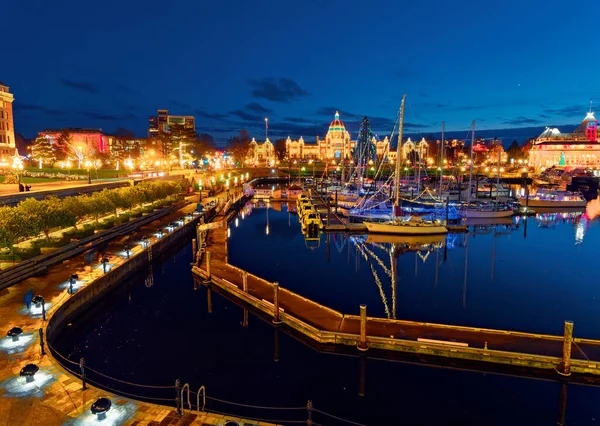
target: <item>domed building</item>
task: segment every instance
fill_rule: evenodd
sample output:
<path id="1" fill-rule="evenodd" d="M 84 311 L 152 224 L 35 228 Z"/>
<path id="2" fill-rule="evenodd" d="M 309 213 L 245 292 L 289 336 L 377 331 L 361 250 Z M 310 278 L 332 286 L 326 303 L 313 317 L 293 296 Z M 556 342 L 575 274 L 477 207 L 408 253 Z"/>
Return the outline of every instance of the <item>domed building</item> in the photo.
<path id="1" fill-rule="evenodd" d="M 337 110 L 333 120 L 330 124 L 325 138 L 321 139 L 317 136 L 315 144 L 307 144 L 301 136 L 299 140 L 292 140 L 289 136 L 286 142 L 286 157 L 289 159 L 312 159 L 324 161 L 329 161 L 333 160 L 337 162 L 343 159 L 348 159 L 352 157 L 352 151 L 356 145 L 356 141 L 351 140 L 350 134 L 346 129 L 340 118 L 340 114 Z M 373 137 L 372 142 L 376 147 L 376 151 L 379 158 L 386 156 L 389 150 L 389 142 L 387 136 L 384 140 L 378 141 Z"/>
<path id="2" fill-rule="evenodd" d="M 595 117 L 593 112 L 589 111 L 586 115 L 579 126 L 571 133 L 562 133 L 556 128 L 548 128 L 538 136 L 535 140 L 529 154 L 529 165 L 533 167 L 538 171 L 554 166 L 562 166 L 572 168 L 600 168 L 600 145 L 597 131 L 598 121 Z"/>
<path id="3" fill-rule="evenodd" d="M 249 145 L 247 156 L 247 162 L 254 165 L 263 165 L 272 166 L 275 161 L 275 153 L 274 146 L 268 138 L 262 143 L 257 142 L 254 137 Z"/>

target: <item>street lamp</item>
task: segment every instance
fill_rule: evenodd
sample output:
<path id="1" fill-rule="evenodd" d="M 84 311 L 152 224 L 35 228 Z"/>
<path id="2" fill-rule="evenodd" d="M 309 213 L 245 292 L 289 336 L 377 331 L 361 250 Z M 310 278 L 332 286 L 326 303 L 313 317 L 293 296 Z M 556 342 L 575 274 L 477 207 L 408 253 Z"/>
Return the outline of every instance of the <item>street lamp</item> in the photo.
<path id="1" fill-rule="evenodd" d="M 91 165 L 92 165 L 90 161 L 86 159 L 85 166 L 87 170 L 88 178 L 88 184 L 91 184 Z"/>

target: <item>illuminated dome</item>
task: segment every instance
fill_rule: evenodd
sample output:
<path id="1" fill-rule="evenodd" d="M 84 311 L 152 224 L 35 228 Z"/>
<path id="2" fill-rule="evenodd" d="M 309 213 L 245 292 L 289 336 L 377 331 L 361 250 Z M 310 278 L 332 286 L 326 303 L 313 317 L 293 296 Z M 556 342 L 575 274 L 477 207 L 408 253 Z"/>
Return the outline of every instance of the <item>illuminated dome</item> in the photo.
<path id="1" fill-rule="evenodd" d="M 582 123 L 590 122 L 591 121 L 598 122 L 598 121 L 595 117 L 593 111 L 592 113 L 591 111 L 587 113 L 585 117 L 582 121 Z"/>
<path id="2" fill-rule="evenodd" d="M 340 120 L 338 111 L 336 111 L 334 120 L 331 123 L 329 127 L 329 132 L 343 132 L 345 131 L 345 127 L 342 121 Z"/>

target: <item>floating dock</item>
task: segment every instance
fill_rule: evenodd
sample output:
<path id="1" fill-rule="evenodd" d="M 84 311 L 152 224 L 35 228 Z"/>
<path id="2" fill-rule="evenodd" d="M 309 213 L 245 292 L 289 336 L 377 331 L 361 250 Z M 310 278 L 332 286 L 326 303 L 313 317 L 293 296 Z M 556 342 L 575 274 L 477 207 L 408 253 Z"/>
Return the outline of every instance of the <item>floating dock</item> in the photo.
<path id="1" fill-rule="evenodd" d="M 566 321 L 564 336 L 559 336 L 480 328 L 371 317 L 367 316 L 366 306 L 361 305 L 359 315 L 343 313 L 327 307 L 285 288 L 285 281 L 280 285 L 263 279 L 228 263 L 226 227 L 209 230 L 204 259 L 192 268 L 195 285 L 215 286 L 232 297 L 273 319 L 274 323 L 284 325 L 319 344 L 332 345 L 355 346 L 362 351 L 372 349 L 455 359 L 471 362 L 475 361 L 536 370 L 546 370 L 558 378 L 573 374 L 600 376 L 600 341 L 573 337 L 573 323 Z"/>

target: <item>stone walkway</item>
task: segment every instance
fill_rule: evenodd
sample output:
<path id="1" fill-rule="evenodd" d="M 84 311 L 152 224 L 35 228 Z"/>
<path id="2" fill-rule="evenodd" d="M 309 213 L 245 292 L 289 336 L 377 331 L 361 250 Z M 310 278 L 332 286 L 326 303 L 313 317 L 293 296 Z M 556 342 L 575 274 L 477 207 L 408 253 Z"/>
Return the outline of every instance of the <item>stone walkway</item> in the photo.
<path id="1" fill-rule="evenodd" d="M 69 297 L 67 280 L 73 272 L 79 275 L 78 285 L 88 285 L 104 273 L 96 260 L 93 266 L 86 265 L 81 255 L 51 269 L 45 276 L 33 277 L 0 292 L 0 314 L 3 335 L 14 326 L 24 329 L 18 343 L 7 337 L 0 337 L 0 425 L 46 426 L 65 425 L 73 426 L 99 424 L 90 411 L 91 404 L 101 396 L 108 396 L 114 404 L 108 413 L 107 425 L 156 426 L 177 425 L 184 426 L 223 425 L 229 420 L 237 421 L 241 425 L 270 425 L 270 423 L 255 422 L 212 414 L 184 411 L 184 416 L 180 416 L 170 407 L 140 402 L 118 396 L 88 385 L 88 389 L 83 390 L 80 379 L 66 371 L 52 356 L 46 345 L 46 355 L 42 355 L 38 331 L 44 328 L 46 323 L 41 319 L 41 309 L 34 306 L 28 311 L 24 302 L 26 293 L 30 290 L 44 297 L 48 317 Z M 128 243 L 135 254 L 141 251 L 140 240 L 142 235 L 152 235 L 155 230 L 195 209 L 194 204 L 138 230 L 135 234 L 110 242 L 106 252 L 111 268 L 126 261 L 122 253 L 122 247 Z M 19 377 L 20 370 L 30 362 L 40 367 L 33 383 L 26 383 L 24 378 Z M 156 241 L 156 237 L 152 236 L 150 242 Z"/>

